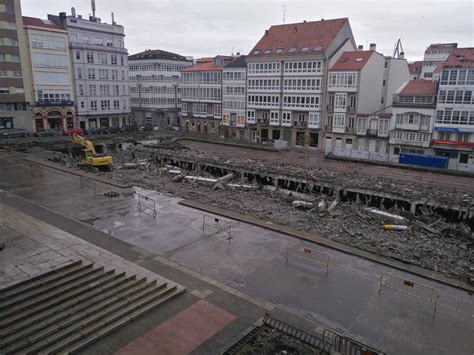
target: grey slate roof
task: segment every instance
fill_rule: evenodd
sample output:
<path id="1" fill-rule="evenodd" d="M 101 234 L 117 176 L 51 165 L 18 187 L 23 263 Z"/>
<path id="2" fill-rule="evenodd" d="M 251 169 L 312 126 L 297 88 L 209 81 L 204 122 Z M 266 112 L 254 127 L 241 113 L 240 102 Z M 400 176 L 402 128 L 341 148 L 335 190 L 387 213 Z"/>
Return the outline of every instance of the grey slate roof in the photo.
<path id="1" fill-rule="evenodd" d="M 243 56 L 238 57 L 231 62 L 224 66 L 224 69 L 229 68 L 246 68 L 246 59 L 245 61 L 246 56 L 245 55 L 241 55 Z"/>
<path id="2" fill-rule="evenodd" d="M 131 55 L 127 58 L 130 60 L 140 60 L 161 59 L 165 60 L 184 61 L 188 61 L 185 57 L 175 53 L 169 52 L 162 50 L 157 49 L 155 50 L 146 50 L 142 52 Z"/>

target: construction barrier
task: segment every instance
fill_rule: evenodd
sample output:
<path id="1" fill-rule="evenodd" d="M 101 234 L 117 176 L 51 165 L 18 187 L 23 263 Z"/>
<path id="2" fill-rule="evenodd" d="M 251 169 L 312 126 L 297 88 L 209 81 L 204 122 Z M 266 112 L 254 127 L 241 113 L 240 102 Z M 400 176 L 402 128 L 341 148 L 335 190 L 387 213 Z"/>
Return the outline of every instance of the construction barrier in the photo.
<path id="1" fill-rule="evenodd" d="M 144 213 L 155 218 L 156 218 L 157 214 L 156 209 L 156 201 L 151 198 L 147 196 L 137 193 L 137 208 L 139 211 L 139 213 Z"/>
<path id="2" fill-rule="evenodd" d="M 318 265 L 322 265 L 325 269 L 325 273 L 327 276 L 329 269 L 329 254 L 325 252 L 321 252 L 321 251 L 296 244 L 288 243 L 287 247 L 286 256 L 286 263 L 288 263 L 289 255 Z"/>
<path id="3" fill-rule="evenodd" d="M 90 190 L 94 192 L 94 196 L 97 197 L 97 194 L 95 181 L 89 178 L 82 176 L 80 176 L 80 189 L 86 189 Z"/>
<path id="4" fill-rule="evenodd" d="M 438 290 L 432 287 L 421 284 L 417 282 L 401 278 L 392 274 L 386 273 L 382 273 L 380 281 L 379 293 L 381 293 L 383 287 L 389 288 L 411 296 L 434 304 L 434 313 L 436 313 L 439 295 L 438 294 Z"/>
<path id="5" fill-rule="evenodd" d="M 343 355 L 385 355 L 385 353 L 381 351 L 375 349 L 352 339 L 338 334 L 330 330 L 325 329 L 323 333 L 323 341 L 331 344 L 332 350 L 338 354 Z"/>
<path id="6" fill-rule="evenodd" d="M 208 236 L 221 232 L 223 232 L 225 236 L 226 235 L 229 242 L 229 244 L 232 238 L 231 235 L 231 223 L 229 222 L 213 216 L 208 215 L 204 215 L 203 218 L 203 236 L 206 236 L 206 227 L 210 228 L 213 232 Z"/>

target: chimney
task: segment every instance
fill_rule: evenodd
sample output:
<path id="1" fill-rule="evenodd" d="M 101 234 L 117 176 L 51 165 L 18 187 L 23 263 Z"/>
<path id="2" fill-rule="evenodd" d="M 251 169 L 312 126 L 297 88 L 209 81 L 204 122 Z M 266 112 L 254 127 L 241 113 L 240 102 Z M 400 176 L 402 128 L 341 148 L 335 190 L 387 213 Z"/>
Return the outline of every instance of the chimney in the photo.
<path id="1" fill-rule="evenodd" d="M 376 44 L 374 43 L 370 43 L 369 50 L 374 51 L 376 51 Z"/>
<path id="2" fill-rule="evenodd" d="M 363 45 L 358 45 L 357 51 L 358 50 L 359 51 L 363 51 Z"/>
<path id="3" fill-rule="evenodd" d="M 269 33 L 269 31 L 267 30 L 265 30 L 265 35 L 268 35 Z"/>
<path id="4" fill-rule="evenodd" d="M 114 12 L 111 12 L 111 20 L 113 25 L 117 24 L 116 23 L 114 19 Z"/>
<path id="5" fill-rule="evenodd" d="M 405 59 L 404 52 L 400 52 L 399 56 L 397 57 L 400 59 Z"/>
<path id="6" fill-rule="evenodd" d="M 59 18 L 60 24 L 62 28 L 66 28 L 67 23 L 65 22 L 67 22 L 66 17 L 66 12 L 60 12 L 59 14 Z"/>

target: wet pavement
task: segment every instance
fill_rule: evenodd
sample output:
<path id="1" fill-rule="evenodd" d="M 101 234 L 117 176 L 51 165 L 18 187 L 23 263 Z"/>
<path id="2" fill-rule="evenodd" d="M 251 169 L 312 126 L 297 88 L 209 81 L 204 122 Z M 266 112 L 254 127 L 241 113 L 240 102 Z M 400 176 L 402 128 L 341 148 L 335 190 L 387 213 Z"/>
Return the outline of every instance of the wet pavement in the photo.
<path id="1" fill-rule="evenodd" d="M 474 347 L 474 299 L 465 292 L 413 276 L 354 256 L 312 245 L 305 245 L 330 254 L 329 272 L 327 278 L 321 265 L 292 258 L 286 264 L 286 247 L 288 242 L 303 244 L 288 236 L 244 223 L 232 221 L 232 238 L 229 242 L 225 233 L 208 231 L 203 235 L 203 212 L 180 205 L 178 198 L 140 189 L 118 189 L 102 183 L 96 183 L 97 197 L 91 188 L 80 189 L 78 176 L 30 165 L 0 153 L 0 187 L 22 197 L 93 226 L 116 238 L 147 250 L 251 295 L 274 303 L 285 309 L 392 354 L 410 353 L 427 354 L 471 354 Z M 378 294 L 381 273 L 389 273 L 436 288 L 440 292 L 437 313 L 433 312 L 434 304 L 385 288 Z M 156 201 L 156 218 L 137 210 L 137 192 Z M 105 197 L 103 193 L 111 190 L 121 193 L 119 197 Z"/>

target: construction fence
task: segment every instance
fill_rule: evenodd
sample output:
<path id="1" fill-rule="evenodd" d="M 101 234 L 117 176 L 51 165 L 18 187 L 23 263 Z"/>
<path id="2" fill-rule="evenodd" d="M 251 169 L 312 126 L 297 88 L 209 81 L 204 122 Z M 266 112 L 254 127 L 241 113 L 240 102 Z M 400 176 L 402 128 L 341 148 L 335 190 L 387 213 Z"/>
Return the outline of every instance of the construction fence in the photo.
<path id="1" fill-rule="evenodd" d="M 286 263 L 288 263 L 289 257 L 293 257 L 298 259 L 303 260 L 317 266 L 323 267 L 325 271 L 326 277 L 329 270 L 329 261 L 330 257 L 328 253 L 317 250 L 300 245 L 288 243 L 286 253 Z"/>
<path id="2" fill-rule="evenodd" d="M 202 231 L 203 236 L 211 236 L 219 233 L 223 233 L 223 234 L 229 242 L 229 245 L 232 238 L 231 233 L 232 228 L 231 223 L 220 218 L 215 217 L 210 215 L 204 215 L 203 218 L 202 228 L 203 232 Z"/>
<path id="3" fill-rule="evenodd" d="M 143 213 L 148 215 L 154 218 L 156 218 L 157 214 L 156 208 L 156 204 L 155 200 L 149 197 L 142 194 L 136 193 L 137 199 L 137 208 L 139 212 L 139 213 Z"/>

